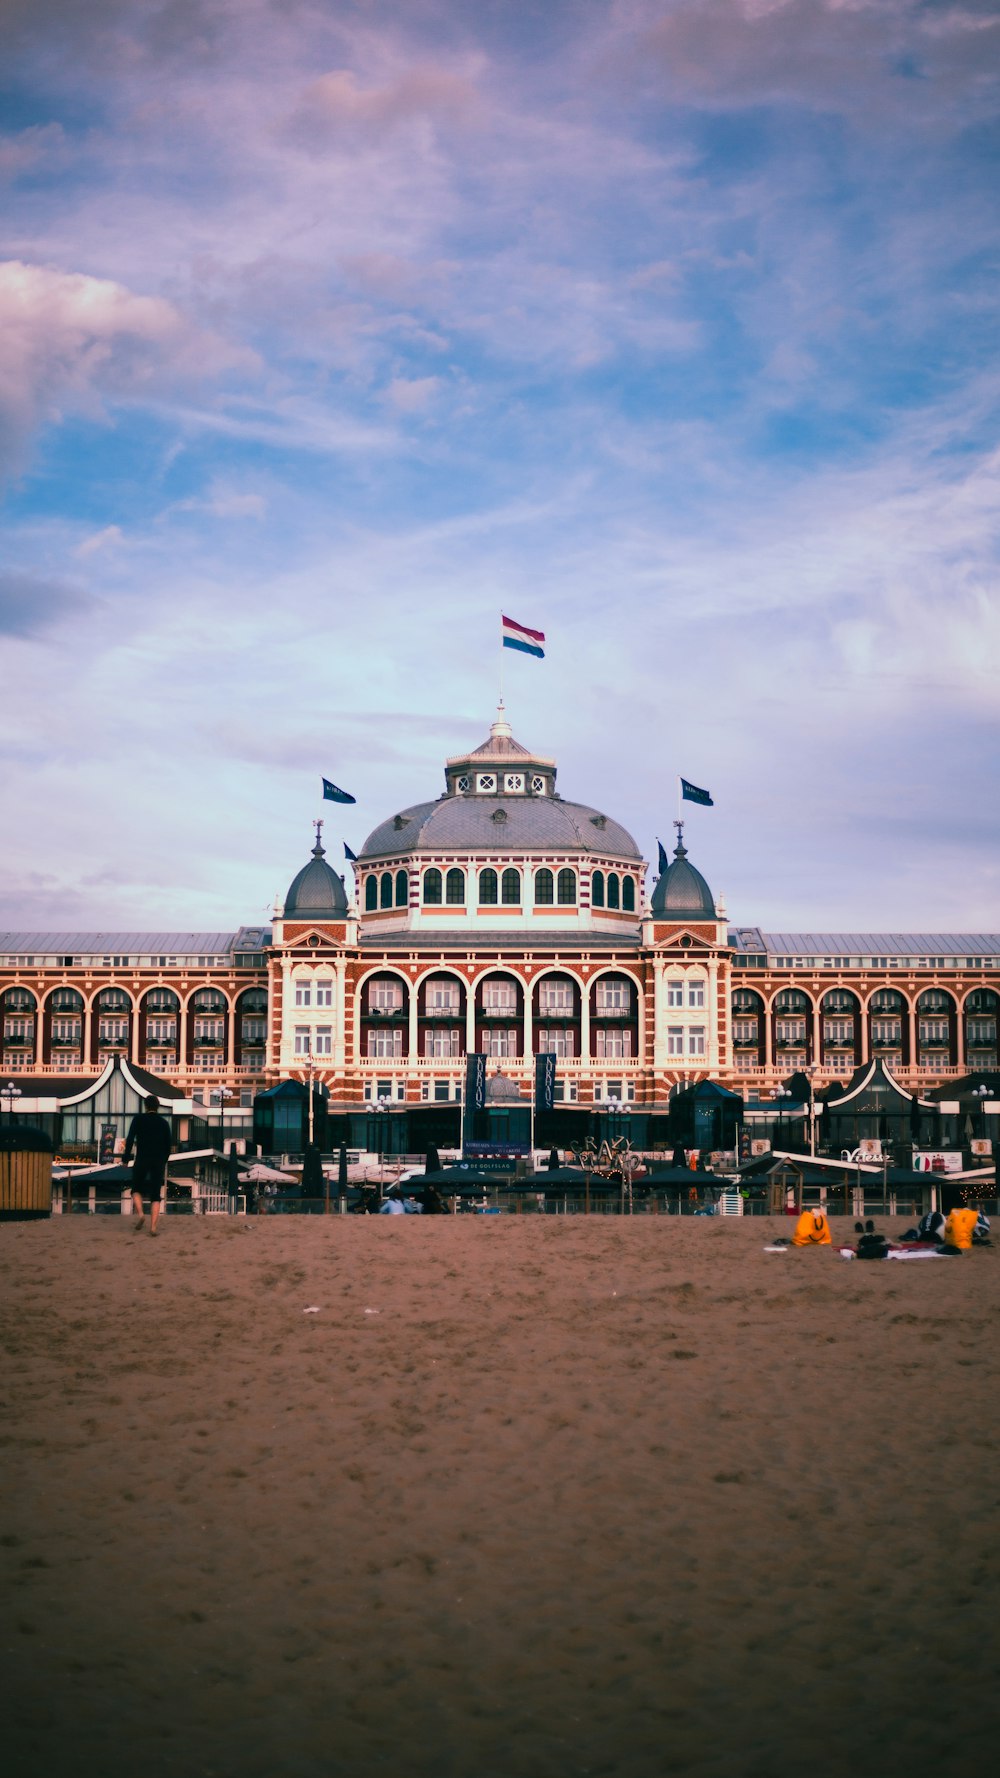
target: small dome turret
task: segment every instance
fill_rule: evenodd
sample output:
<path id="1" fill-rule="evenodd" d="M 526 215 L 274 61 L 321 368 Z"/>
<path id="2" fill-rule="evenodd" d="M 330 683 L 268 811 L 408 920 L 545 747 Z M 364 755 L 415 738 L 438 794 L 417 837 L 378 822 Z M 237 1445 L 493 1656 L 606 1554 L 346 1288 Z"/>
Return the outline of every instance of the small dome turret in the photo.
<path id="1" fill-rule="evenodd" d="M 706 880 L 690 863 L 683 842 L 682 824 L 678 823 L 678 840 L 673 859 L 659 878 L 652 895 L 651 910 L 653 915 L 672 919 L 715 920 L 717 916 L 714 898 Z"/>
<path id="2" fill-rule="evenodd" d="M 348 900 L 343 881 L 327 863 L 318 828 L 316 841 L 310 861 L 297 873 L 288 890 L 284 906 L 284 918 L 314 918 L 322 919 L 346 917 L 348 911 Z"/>

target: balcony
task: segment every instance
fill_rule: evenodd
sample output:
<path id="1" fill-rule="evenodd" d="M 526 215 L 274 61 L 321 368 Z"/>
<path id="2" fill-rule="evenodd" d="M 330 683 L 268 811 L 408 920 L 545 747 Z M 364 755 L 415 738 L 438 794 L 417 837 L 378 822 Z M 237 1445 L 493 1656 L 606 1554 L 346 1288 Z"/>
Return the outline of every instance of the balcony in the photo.
<path id="1" fill-rule="evenodd" d="M 451 1007 L 429 1007 L 419 1014 L 420 1023 L 454 1024 L 459 1023 L 464 1023 L 464 1013 L 458 1005 Z"/>
<path id="2" fill-rule="evenodd" d="M 592 1014 L 592 1022 L 615 1023 L 625 1023 L 632 1022 L 636 1016 L 634 1010 L 628 1007 L 606 1007 L 598 1006 Z"/>
<path id="3" fill-rule="evenodd" d="M 404 1022 L 408 1017 L 408 1013 L 406 1008 L 402 1006 L 396 1007 L 370 1007 L 362 1014 L 363 1018 L 375 1022 L 381 1023 Z"/>
<path id="4" fill-rule="evenodd" d="M 492 1006 L 485 1006 L 477 1013 L 477 1017 L 480 1022 L 489 1023 L 519 1024 L 523 1015 L 516 1006 Z"/>

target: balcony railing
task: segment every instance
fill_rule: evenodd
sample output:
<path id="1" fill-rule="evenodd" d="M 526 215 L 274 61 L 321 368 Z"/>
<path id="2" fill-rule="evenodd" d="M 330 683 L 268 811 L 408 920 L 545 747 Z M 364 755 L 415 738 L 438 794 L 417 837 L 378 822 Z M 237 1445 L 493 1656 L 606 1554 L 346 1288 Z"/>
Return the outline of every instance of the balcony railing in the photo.
<path id="1" fill-rule="evenodd" d="M 483 1023 L 517 1023 L 521 1020 L 522 1014 L 516 1006 L 485 1006 L 477 1012 L 477 1018 Z"/>
<path id="2" fill-rule="evenodd" d="M 464 1021 L 464 1014 L 460 1006 L 456 1005 L 452 1007 L 428 1007 L 419 1014 L 420 1022 L 435 1023 L 459 1023 Z"/>
<path id="3" fill-rule="evenodd" d="M 592 1014 L 592 1021 L 607 1022 L 628 1022 L 634 1020 L 636 1015 L 634 1009 L 629 1007 L 615 1007 L 598 1005 Z"/>

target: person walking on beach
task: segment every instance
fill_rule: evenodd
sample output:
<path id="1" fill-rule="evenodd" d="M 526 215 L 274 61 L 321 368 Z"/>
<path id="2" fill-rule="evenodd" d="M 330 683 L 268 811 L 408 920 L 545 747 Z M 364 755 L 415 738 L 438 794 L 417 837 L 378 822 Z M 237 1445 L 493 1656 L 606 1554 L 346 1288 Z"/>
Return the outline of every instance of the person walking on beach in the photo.
<path id="1" fill-rule="evenodd" d="M 150 1200 L 150 1233 L 155 1236 L 161 1209 L 161 1195 L 165 1179 L 166 1166 L 172 1145 L 172 1134 L 169 1122 L 159 1114 L 159 1100 L 151 1095 L 144 1100 L 144 1111 L 134 1117 L 126 1140 L 124 1164 L 128 1165 L 134 1148 L 135 1156 L 132 1179 L 132 1196 L 134 1213 L 137 1217 L 133 1232 L 138 1233 L 144 1225 L 144 1196 Z"/>

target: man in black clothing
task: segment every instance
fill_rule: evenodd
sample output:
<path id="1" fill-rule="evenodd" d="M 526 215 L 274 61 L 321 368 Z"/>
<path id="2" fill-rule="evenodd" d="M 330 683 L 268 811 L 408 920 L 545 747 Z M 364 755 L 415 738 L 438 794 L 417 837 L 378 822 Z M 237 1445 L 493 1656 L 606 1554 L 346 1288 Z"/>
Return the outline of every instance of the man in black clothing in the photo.
<path id="1" fill-rule="evenodd" d="M 169 1122 L 159 1114 L 159 1100 L 151 1095 L 144 1101 L 144 1111 L 133 1119 L 126 1141 L 124 1164 L 128 1166 L 134 1147 L 135 1153 L 132 1181 L 133 1208 L 137 1218 L 133 1232 L 140 1232 L 144 1222 L 144 1197 L 149 1198 L 151 1205 L 151 1234 L 156 1236 L 161 1207 L 161 1195 L 164 1183 L 166 1166 L 172 1144 L 172 1134 Z"/>

